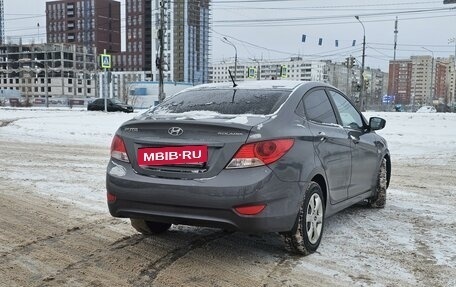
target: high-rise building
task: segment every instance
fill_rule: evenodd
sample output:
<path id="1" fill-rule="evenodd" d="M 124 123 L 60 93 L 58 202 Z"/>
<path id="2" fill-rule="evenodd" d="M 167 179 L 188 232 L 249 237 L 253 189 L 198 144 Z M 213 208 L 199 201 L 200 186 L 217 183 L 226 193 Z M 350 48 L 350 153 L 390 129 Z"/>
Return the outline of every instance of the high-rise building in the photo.
<path id="1" fill-rule="evenodd" d="M 96 53 L 101 53 L 105 48 L 108 53 L 121 52 L 120 8 L 120 2 L 112 0 L 62 0 L 58 1 L 52 1 L 46 2 L 47 43 L 66 43 L 83 45 L 89 49 L 96 48 Z"/>
<path id="2" fill-rule="evenodd" d="M 456 86 L 455 79 L 456 75 L 455 70 L 455 63 L 453 55 L 447 58 L 434 58 L 431 56 L 427 55 L 425 56 L 413 56 L 409 59 L 403 60 L 390 61 L 389 70 L 389 78 L 388 95 L 392 96 L 396 96 L 395 102 L 400 104 L 425 105 L 431 105 L 444 104 L 451 105 L 455 104 L 455 98 Z"/>
<path id="3" fill-rule="evenodd" d="M 413 68 L 412 60 L 397 60 L 393 61 L 390 61 L 389 66 L 388 95 L 395 97 L 395 103 L 400 104 L 409 104 L 411 95 L 412 71 L 412 66 Z"/>
<path id="4" fill-rule="evenodd" d="M 115 55 L 113 62 L 115 69 L 127 71 L 145 71 L 148 79 L 154 81 L 158 81 L 159 70 L 157 64 L 159 60 L 160 43 L 159 39 L 161 23 L 160 2 L 164 5 L 164 29 L 163 34 L 164 46 L 164 80 L 169 81 L 193 83 L 203 83 L 208 81 L 208 72 L 210 37 L 209 27 L 210 23 L 210 0 L 183 0 L 179 1 L 163 0 L 126 0 L 126 52 Z"/>
<path id="5" fill-rule="evenodd" d="M 414 96 L 414 103 L 431 105 L 434 96 L 435 78 L 435 63 L 433 57 L 428 55 L 424 56 L 411 56 L 412 65 L 411 90 L 411 95 Z"/>

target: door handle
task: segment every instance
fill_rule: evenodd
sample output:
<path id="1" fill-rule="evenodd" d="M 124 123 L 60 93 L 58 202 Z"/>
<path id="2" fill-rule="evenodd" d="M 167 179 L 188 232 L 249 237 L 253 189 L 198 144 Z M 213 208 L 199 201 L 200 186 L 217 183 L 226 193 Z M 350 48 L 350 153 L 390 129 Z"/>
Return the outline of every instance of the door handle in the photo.
<path id="1" fill-rule="evenodd" d="M 323 132 L 318 132 L 318 136 L 320 137 L 320 141 L 326 141 L 327 138 L 325 133 Z"/>
<path id="2" fill-rule="evenodd" d="M 358 144 L 360 140 L 358 140 L 360 139 L 352 135 L 350 135 L 350 139 L 356 144 Z"/>

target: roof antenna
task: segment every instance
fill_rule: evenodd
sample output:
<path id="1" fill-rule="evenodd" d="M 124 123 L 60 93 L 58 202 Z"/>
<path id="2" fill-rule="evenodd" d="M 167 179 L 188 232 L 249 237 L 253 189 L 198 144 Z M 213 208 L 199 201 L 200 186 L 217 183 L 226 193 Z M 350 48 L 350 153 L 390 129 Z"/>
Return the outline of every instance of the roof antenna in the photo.
<path id="1" fill-rule="evenodd" d="M 228 70 L 230 77 L 233 83 L 233 88 L 237 86 L 237 84 L 236 84 L 233 76 L 230 70 Z"/>

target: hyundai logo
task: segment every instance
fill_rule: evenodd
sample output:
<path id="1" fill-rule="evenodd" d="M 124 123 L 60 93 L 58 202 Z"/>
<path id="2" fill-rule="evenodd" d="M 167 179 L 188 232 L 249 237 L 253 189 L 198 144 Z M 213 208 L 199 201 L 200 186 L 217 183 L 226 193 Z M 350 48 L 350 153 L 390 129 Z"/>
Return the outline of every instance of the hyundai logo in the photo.
<path id="1" fill-rule="evenodd" d="M 178 136 L 182 135 L 184 131 L 183 130 L 182 128 L 178 127 L 172 127 L 168 129 L 168 133 L 173 136 Z"/>

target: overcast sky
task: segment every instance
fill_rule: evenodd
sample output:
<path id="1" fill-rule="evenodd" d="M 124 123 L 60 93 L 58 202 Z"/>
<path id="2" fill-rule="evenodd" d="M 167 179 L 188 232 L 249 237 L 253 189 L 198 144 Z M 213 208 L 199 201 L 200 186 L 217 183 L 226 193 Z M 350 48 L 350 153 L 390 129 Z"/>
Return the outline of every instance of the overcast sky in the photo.
<path id="1" fill-rule="evenodd" d="M 217 62 L 234 58 L 234 48 L 222 42 L 222 37 L 226 37 L 237 47 L 239 59 L 244 60 L 255 58 L 259 60 L 284 59 L 299 55 L 307 59 L 327 59 L 342 61 L 351 54 L 361 61 L 363 28 L 354 16 L 358 14 L 366 29 L 366 66 L 387 70 L 389 60 L 393 58 L 394 28 L 394 21 L 397 15 L 399 20 L 397 58 L 407 58 L 412 55 L 431 55 L 424 47 L 433 51 L 436 57 L 447 57 L 455 53 L 455 44 L 448 44 L 448 39 L 456 37 L 456 4 L 444 5 L 442 0 L 407 0 L 401 1 L 387 0 L 383 1 L 373 0 L 334 0 L 330 1 L 314 0 L 244 0 L 240 1 L 226 0 L 212 0 L 212 60 Z M 32 40 L 45 41 L 45 0 L 5 0 L 5 36 L 22 36 L 25 43 Z M 306 35 L 306 40 L 302 43 L 302 35 Z M 322 37 L 322 45 L 317 44 Z M 353 39 L 357 43 L 352 47 Z M 338 47 L 334 44 L 337 39 Z"/>

